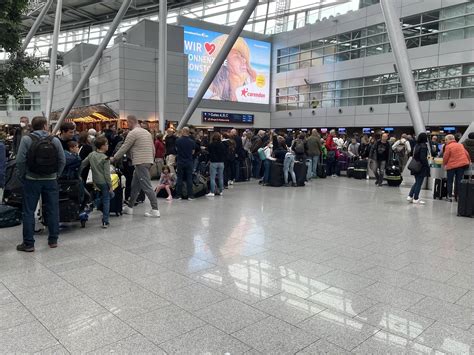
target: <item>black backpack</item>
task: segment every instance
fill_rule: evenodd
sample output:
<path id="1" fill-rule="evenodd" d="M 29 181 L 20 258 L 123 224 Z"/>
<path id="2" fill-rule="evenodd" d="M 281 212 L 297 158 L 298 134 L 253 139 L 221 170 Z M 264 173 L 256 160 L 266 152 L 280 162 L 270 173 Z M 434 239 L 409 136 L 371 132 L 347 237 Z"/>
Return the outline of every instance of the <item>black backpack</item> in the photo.
<path id="1" fill-rule="evenodd" d="M 58 172 L 58 152 L 56 147 L 53 143 L 54 136 L 40 137 L 34 134 L 28 134 L 32 141 L 32 143 L 27 154 L 27 163 L 29 171 L 38 175 L 51 175 Z"/>
<path id="2" fill-rule="evenodd" d="M 304 154 L 305 152 L 305 147 L 304 142 L 300 139 L 298 139 L 295 144 L 294 150 L 296 154 Z"/>

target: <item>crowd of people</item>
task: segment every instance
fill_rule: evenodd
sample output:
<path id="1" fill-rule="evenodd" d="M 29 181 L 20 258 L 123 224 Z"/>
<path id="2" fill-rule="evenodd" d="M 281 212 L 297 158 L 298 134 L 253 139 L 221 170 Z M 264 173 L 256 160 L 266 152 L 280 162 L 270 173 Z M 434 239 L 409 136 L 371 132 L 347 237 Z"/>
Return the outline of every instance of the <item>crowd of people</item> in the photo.
<path id="1" fill-rule="evenodd" d="M 157 198 L 162 192 L 167 201 L 175 199 L 194 200 L 196 175 L 205 175 L 209 184 L 206 196 L 210 198 L 223 195 L 225 189 L 238 182 L 256 179 L 262 186 L 271 185 L 272 165 L 276 163 L 282 165 L 284 186 L 297 186 L 296 165 L 305 167 L 305 181 L 327 176 L 336 177 L 341 174 L 340 160 L 342 156 L 349 161 L 365 161 L 374 174 L 377 187 L 383 184 L 386 167 L 395 161 L 402 172 L 407 166 L 416 178 L 407 198 L 409 202 L 423 204 L 419 197 L 423 180 L 430 175 L 430 162 L 433 157 L 442 158 L 448 180 L 448 200 L 455 198 L 464 172 L 474 160 L 474 133 L 461 146 L 456 136 L 448 135 L 440 142 L 437 137 L 421 133 L 415 138 L 408 134 L 402 134 L 398 139 L 383 132 L 370 135 L 355 134 L 351 137 L 337 134 L 335 129 L 323 134 L 317 130 L 292 132 L 269 130 L 259 130 L 255 133 L 248 129 L 239 134 L 237 129 L 211 132 L 185 127 L 177 133 L 172 127 L 165 132 L 158 132 L 154 138 L 150 131 L 142 127 L 138 119 L 132 115 L 127 117 L 127 129 L 118 129 L 113 125 L 100 132 L 92 129 L 78 133 L 73 122 L 62 122 L 58 136 L 50 136 L 45 117 L 34 117 L 31 124 L 25 116 L 20 119 L 20 126 L 15 133 L 10 155 L 16 159 L 17 174 L 23 185 L 23 242 L 16 249 L 28 252 L 34 251 L 35 212 L 41 195 L 48 214 L 47 222 L 49 234 L 48 243 L 51 248 L 56 248 L 59 232 L 59 195 L 58 180 L 82 180 L 80 195 L 81 207 L 85 209 L 101 206 L 103 229 L 109 226 L 110 203 L 114 196 L 114 186 L 110 173 L 117 172 L 125 178 L 123 214 L 133 214 L 135 205 L 148 199 L 151 207 L 144 215 L 153 218 L 160 217 Z M 7 154 L 4 144 L 0 140 L 0 187 L 5 187 L 5 169 Z M 92 183 L 97 196 L 96 200 L 90 198 L 87 183 Z M 158 184 L 152 184 L 152 178 L 159 178 Z"/>

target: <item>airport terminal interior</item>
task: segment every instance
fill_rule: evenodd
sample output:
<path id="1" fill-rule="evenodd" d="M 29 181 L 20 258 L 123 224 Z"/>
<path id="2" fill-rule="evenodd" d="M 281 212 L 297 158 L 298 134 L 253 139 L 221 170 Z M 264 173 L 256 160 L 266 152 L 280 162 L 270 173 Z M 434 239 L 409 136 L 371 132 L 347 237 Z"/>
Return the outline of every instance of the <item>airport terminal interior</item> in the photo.
<path id="1" fill-rule="evenodd" d="M 0 354 L 380 354 L 473 354 L 474 329 L 474 0 L 7 0 L 0 3 L 0 311 Z"/>

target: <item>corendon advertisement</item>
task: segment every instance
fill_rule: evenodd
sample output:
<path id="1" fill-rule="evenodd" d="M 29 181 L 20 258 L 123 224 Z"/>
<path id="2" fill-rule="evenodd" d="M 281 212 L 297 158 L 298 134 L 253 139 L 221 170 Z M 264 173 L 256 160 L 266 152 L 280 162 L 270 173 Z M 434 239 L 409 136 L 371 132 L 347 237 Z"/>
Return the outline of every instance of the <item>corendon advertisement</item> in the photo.
<path id="1" fill-rule="evenodd" d="M 205 95 L 204 99 L 263 104 L 269 104 L 270 66 L 271 45 L 265 42 L 239 37 L 228 56 Z M 229 35 L 188 26 L 184 26 L 184 49 L 188 59 L 188 97 L 193 97 L 228 36 Z"/>

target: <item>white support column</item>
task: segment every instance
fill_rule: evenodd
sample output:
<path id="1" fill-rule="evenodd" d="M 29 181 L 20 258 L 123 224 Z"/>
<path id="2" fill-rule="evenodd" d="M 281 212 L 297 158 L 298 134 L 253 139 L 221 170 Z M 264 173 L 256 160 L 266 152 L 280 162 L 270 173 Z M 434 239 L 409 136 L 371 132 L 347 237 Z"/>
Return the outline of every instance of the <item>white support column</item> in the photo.
<path id="1" fill-rule="evenodd" d="M 388 35 L 397 67 L 398 72 L 411 118 L 415 131 L 416 135 L 426 130 L 422 115 L 421 108 L 415 83 L 404 37 L 400 24 L 400 18 L 397 14 L 394 4 L 394 0 L 380 0 L 381 7 L 386 24 Z"/>
<path id="2" fill-rule="evenodd" d="M 159 15 L 159 66 L 158 89 L 158 99 L 159 121 L 159 129 L 163 134 L 165 130 L 165 118 L 166 97 L 167 75 L 167 6 L 167 0 L 160 0 Z"/>
<path id="3" fill-rule="evenodd" d="M 113 21 L 110 25 L 109 29 L 105 37 L 97 49 L 88 66 L 86 70 L 82 75 L 79 82 L 75 88 L 70 100 L 63 110 L 60 117 L 53 130 L 53 134 L 56 134 L 61 124 L 65 118 L 69 113 L 74 104 L 78 98 L 82 90 L 88 81 L 92 73 L 99 61 L 105 49 L 112 38 L 115 32 L 121 21 L 125 15 L 132 1 L 133 0 L 123 0 L 122 4 L 118 12 Z"/>
<path id="4" fill-rule="evenodd" d="M 53 40 L 50 60 L 49 77 L 46 108 L 45 114 L 48 121 L 48 128 L 49 126 L 51 113 L 54 94 L 56 65 L 57 63 L 58 41 L 61 24 L 62 10 L 62 0 L 57 0 L 54 29 L 53 34 Z"/>

